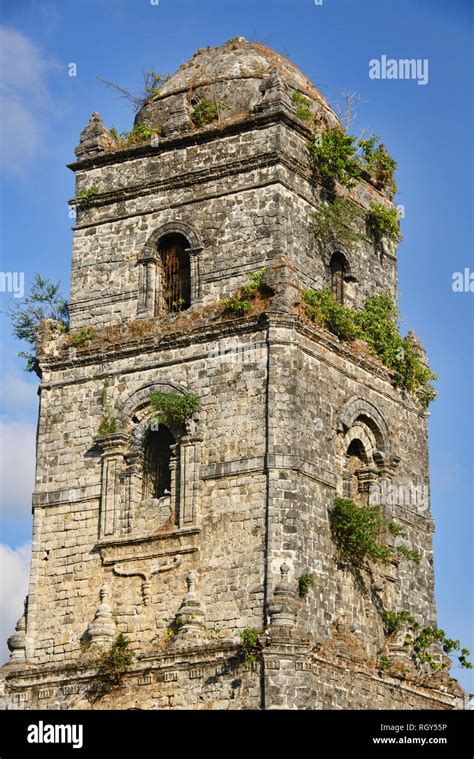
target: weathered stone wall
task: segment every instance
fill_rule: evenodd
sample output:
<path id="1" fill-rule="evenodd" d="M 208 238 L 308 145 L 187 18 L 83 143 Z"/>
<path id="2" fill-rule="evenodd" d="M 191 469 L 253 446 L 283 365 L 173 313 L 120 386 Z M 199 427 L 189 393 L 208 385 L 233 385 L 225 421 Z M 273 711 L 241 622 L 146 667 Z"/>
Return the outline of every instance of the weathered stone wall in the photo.
<path id="1" fill-rule="evenodd" d="M 271 640 L 256 662 L 245 663 L 235 647 L 214 645 L 181 654 L 173 651 L 144 658 L 113 689 L 97 677 L 97 666 L 89 655 L 79 668 L 43 667 L 40 673 L 29 669 L 18 670 L 10 675 L 6 671 L 6 690 L 0 692 L 1 708 L 16 709 L 260 709 L 389 709 L 397 710 L 462 708 L 462 691 L 439 681 L 433 682 L 403 677 L 396 673 L 385 673 L 347 648 L 343 651 L 325 650 L 304 653 L 301 646 L 290 641 Z"/>
<path id="2" fill-rule="evenodd" d="M 13 657 L 0 676 L 0 695 L 6 708 L 455 708 L 456 690 L 448 681 L 416 678 L 398 649 L 399 670 L 380 672 L 380 656 L 388 653 L 381 612 L 405 609 L 426 625 L 435 621 L 430 511 L 426 492 L 424 504 L 404 498 L 410 487 L 426 488 L 428 479 L 426 416 L 408 395 L 393 387 L 389 371 L 359 342 L 348 345 L 307 321 L 298 305 L 302 287 L 328 287 L 331 249 L 316 243 L 311 212 L 321 200 L 306 151 L 309 130 L 295 116 L 291 92 L 309 92 L 324 118 L 330 119 L 330 107 L 301 75 L 281 76 L 290 69 L 270 50 L 271 70 L 263 65 L 262 84 L 241 91 L 261 98 L 254 110 L 196 131 L 191 127 L 181 85 L 144 109 L 138 120 L 167 113 L 171 122 L 156 143 L 130 148 L 110 147 L 110 135 L 95 114 L 76 148 L 77 193 L 98 188 L 89 203 L 80 202 L 74 237 L 71 294 L 71 333 L 65 335 L 51 322 L 42 323 L 37 351 L 42 373 L 35 490 L 33 553 L 28 606 L 13 638 Z M 394 499 L 381 492 L 382 512 L 405 527 L 404 544 L 421 552 L 420 564 L 396 559 L 384 567 L 356 571 L 338 561 L 328 516 L 335 496 L 348 495 L 364 501 L 383 483 L 404 487 Z M 140 311 L 143 263 L 154 256 L 159 235 L 182 231 L 190 247 L 192 305 L 184 313 L 161 315 Z M 150 401 L 151 390 L 197 395 L 202 406 L 189 419 L 169 426 L 174 439 L 169 491 L 158 498 L 145 497 L 142 485 L 144 440 L 155 413 Z M 346 302 L 359 308 L 367 296 L 396 288 L 396 261 L 392 250 L 365 240 L 347 250 Z M 120 633 L 127 635 L 135 661 L 118 689 L 100 694 L 99 659 Z M 228 314 L 220 301 L 247 281 L 250 272 L 265 267 L 272 292 L 254 299 L 251 312 L 240 319 Z M 367 176 L 350 195 L 363 208 L 388 199 Z M 262 651 L 245 663 L 239 633 L 246 628 L 259 629 Z M 315 580 L 305 599 L 298 596 L 298 577 L 311 572 Z M 111 416 L 116 427 L 100 427 Z"/>
<path id="3" fill-rule="evenodd" d="M 270 519 L 267 563 L 274 578 L 283 557 L 292 568 L 293 582 L 306 573 L 314 574 L 314 585 L 301 605 L 300 618 L 304 628 L 317 638 L 330 636 L 334 623 L 341 622 L 356 631 L 361 644 L 371 657 L 381 652 L 385 643 L 382 610 L 408 610 L 425 624 L 433 624 L 435 619 L 432 543 L 433 524 L 429 509 L 426 417 L 411 400 L 393 388 L 377 370 L 363 355 L 351 356 L 337 338 L 329 339 L 316 328 L 301 334 L 283 327 L 271 332 L 269 449 L 274 467 L 270 474 Z M 386 421 L 388 430 L 386 461 L 373 482 L 393 488 L 393 498 L 383 493 L 374 503 L 381 504 L 384 516 L 399 523 L 406 535 L 397 541 L 421 553 L 420 564 L 397 557 L 388 567 L 374 568 L 374 575 L 353 572 L 348 565 L 340 565 L 330 529 L 329 512 L 336 496 L 344 496 L 342 474 L 341 417 L 345 408 L 354 398 L 361 407 L 361 413 L 366 413 L 362 403 L 372 404 Z M 392 472 L 390 461 L 398 461 Z"/>
<path id="4" fill-rule="evenodd" d="M 265 374 L 261 332 L 221 338 L 217 353 L 214 340 L 148 354 L 94 365 L 77 363 L 64 368 L 57 380 L 46 385 L 42 391 L 36 491 L 34 496 L 36 528 L 34 558 L 37 590 L 29 605 L 32 657 L 33 662 L 57 661 L 77 657 L 80 640 L 94 616 L 102 584 L 111 582 L 113 608 L 118 630 L 130 635 L 137 650 L 162 640 L 178 609 L 186 590 L 185 576 L 190 569 L 198 568 L 200 597 L 206 610 L 206 625 L 232 633 L 247 626 L 261 626 L 263 614 L 262 597 L 264 530 L 265 477 L 263 473 L 265 396 L 262 392 Z M 201 400 L 200 424 L 204 432 L 201 453 L 201 477 L 196 525 L 200 531 L 197 554 L 184 555 L 179 571 L 154 577 L 150 606 L 141 606 L 140 577 L 114 577 L 111 565 L 104 569 L 97 549 L 100 518 L 101 476 L 101 447 L 95 443 L 102 413 L 101 394 L 107 378 L 109 405 L 117 411 L 134 392 L 157 383 L 170 382 L 198 395 Z M 149 534 L 159 533 L 159 525 L 149 524 Z M 138 537 L 132 529 L 129 538 Z"/>
<path id="5" fill-rule="evenodd" d="M 360 307 L 368 296 L 387 289 L 394 293 L 396 288 L 396 260 L 388 251 L 383 252 L 368 239 L 350 248 L 338 246 L 322 250 L 316 239 L 311 213 L 321 200 L 314 185 L 306 145 L 308 134 L 298 123 L 285 120 L 263 125 L 249 117 L 249 121 L 212 132 L 197 145 L 186 137 L 161 141 L 156 149 L 141 150 L 143 157 L 125 159 L 111 153 L 90 165 L 77 164 L 77 193 L 96 186 L 100 191 L 90 206 L 79 211 L 74 235 L 71 286 L 71 325 L 74 330 L 90 324 L 111 324 L 136 317 L 139 288 L 138 257 L 154 233 L 166 224 L 179 221 L 189 226 L 202 244 L 197 275 L 200 302 L 209 303 L 232 292 L 245 282 L 250 271 L 269 266 L 277 254 L 284 252 L 292 261 L 300 285 L 321 288 L 329 285 L 329 264 L 332 253 L 338 250 L 344 253 L 350 266 L 350 279 L 347 283 L 347 302 Z M 381 201 L 382 195 L 369 183 L 351 191 L 354 198 L 367 211 L 371 200 Z"/>
<path id="6" fill-rule="evenodd" d="M 136 656 L 156 656 L 169 645 L 168 631 L 185 595 L 185 578 L 190 569 L 197 571 L 199 592 L 208 637 L 238 642 L 238 630 L 252 626 L 261 629 L 265 603 L 271 596 L 282 560 L 290 564 L 290 582 L 296 589 L 299 575 L 314 572 L 314 584 L 307 597 L 296 601 L 297 620 L 309 642 L 330 640 L 337 625 L 351 632 L 364 655 L 373 659 L 384 652 L 385 640 L 381 615 L 382 608 L 409 610 L 426 623 L 434 620 L 430 513 L 399 505 L 383 510 L 407 529 L 406 543 L 422 550 L 421 565 L 400 561 L 370 576 L 361 572 L 358 579 L 348 566 L 338 565 L 327 514 L 335 495 L 342 495 L 340 420 L 353 397 L 374 405 L 387 421 L 389 454 L 400 458 L 395 481 L 422 481 L 426 474 L 426 432 L 424 415 L 387 382 L 386 370 L 374 358 L 343 345 L 327 333 L 303 321 L 296 315 L 271 316 L 266 329 L 258 329 L 259 321 L 237 320 L 234 327 L 214 324 L 212 337 L 197 334 L 183 346 L 151 350 L 92 364 L 94 345 L 72 361 L 49 365 L 41 406 L 32 584 L 28 614 L 28 662 L 75 666 L 82 661 L 80 642 L 96 613 L 100 588 L 107 584 L 116 631 L 126 633 Z M 102 409 L 100 400 L 105 377 L 108 382 L 108 399 L 114 412 L 133 407 L 127 399 L 153 383 L 172 383 L 197 393 L 202 401 L 199 424 L 203 431 L 198 519 L 192 540 L 180 532 L 162 532 L 160 543 L 173 553 L 179 544 L 191 549 L 177 569 L 152 577 L 149 603 L 143 604 L 142 578 L 117 576 L 113 570 L 115 559 L 123 560 L 123 546 L 100 538 L 101 452 L 95 442 Z M 324 701 L 314 695 L 315 683 L 300 690 L 306 697 L 290 696 L 299 708 L 316 708 L 319 703 L 339 705 L 335 692 Z M 75 464 L 74 488 L 52 489 L 50 483 L 61 482 L 61 474 Z M 133 533 L 116 537 L 127 542 L 136 537 Z M 69 415 L 62 413 L 66 395 Z M 158 537 L 161 530 L 149 528 Z"/>

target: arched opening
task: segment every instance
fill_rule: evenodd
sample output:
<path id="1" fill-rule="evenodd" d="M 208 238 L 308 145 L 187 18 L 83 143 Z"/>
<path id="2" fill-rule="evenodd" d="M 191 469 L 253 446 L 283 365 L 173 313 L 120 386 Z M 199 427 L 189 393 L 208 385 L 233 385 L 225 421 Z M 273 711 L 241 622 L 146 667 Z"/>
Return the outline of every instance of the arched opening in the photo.
<path id="1" fill-rule="evenodd" d="M 344 257 L 339 253 L 334 253 L 330 262 L 331 284 L 331 292 L 337 302 L 341 304 L 344 302 L 344 280 L 346 273 L 346 263 Z"/>
<path id="2" fill-rule="evenodd" d="M 355 438 L 350 443 L 347 449 L 346 454 L 344 477 L 344 490 L 345 497 L 352 498 L 353 500 L 360 501 L 360 476 L 367 466 L 367 455 L 361 440 Z"/>
<path id="3" fill-rule="evenodd" d="M 148 430 L 145 438 L 143 464 L 143 491 L 142 495 L 143 499 L 158 499 L 171 493 L 171 468 L 170 464 L 172 456 L 172 447 L 175 443 L 175 439 L 169 430 L 164 426 L 160 425 L 158 430 Z"/>
<path id="4" fill-rule="evenodd" d="M 191 280 L 190 257 L 186 249 L 190 246 L 184 235 L 173 233 L 162 236 L 158 243 L 158 250 L 161 264 L 163 301 L 165 309 L 168 313 L 174 313 L 182 311 L 190 307 L 191 303 Z"/>

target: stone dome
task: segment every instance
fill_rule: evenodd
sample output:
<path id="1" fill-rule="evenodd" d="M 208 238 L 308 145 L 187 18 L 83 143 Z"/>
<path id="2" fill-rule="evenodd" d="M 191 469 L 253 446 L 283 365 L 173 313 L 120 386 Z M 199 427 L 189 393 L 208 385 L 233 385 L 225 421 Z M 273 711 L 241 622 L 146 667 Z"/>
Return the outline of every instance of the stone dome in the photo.
<path id="1" fill-rule="evenodd" d="M 278 77 L 290 100 L 293 93 L 298 92 L 311 100 L 314 110 L 323 110 L 331 121 L 334 115 L 328 104 L 310 80 L 288 59 L 260 43 L 248 41 L 242 37 L 236 37 L 219 46 L 199 49 L 188 62 L 183 63 L 161 88 L 160 94 L 144 106 L 137 114 L 136 123 L 167 129 L 166 125 L 172 121 L 176 122 L 179 112 L 188 118 L 192 108 L 202 99 L 212 102 L 225 103 L 225 109 L 222 113 L 223 120 L 250 113 L 262 100 L 265 94 L 265 82 Z"/>
<path id="2" fill-rule="evenodd" d="M 173 75 L 162 89 L 163 95 L 188 89 L 199 85 L 236 80 L 251 79 L 263 80 L 269 77 L 273 70 L 278 69 L 285 80 L 295 88 L 313 97 L 321 97 L 311 81 L 288 59 L 260 43 L 247 41 L 242 37 L 237 37 L 228 41 L 221 46 L 204 48 L 198 50 L 189 61 L 181 65 L 177 73 Z"/>

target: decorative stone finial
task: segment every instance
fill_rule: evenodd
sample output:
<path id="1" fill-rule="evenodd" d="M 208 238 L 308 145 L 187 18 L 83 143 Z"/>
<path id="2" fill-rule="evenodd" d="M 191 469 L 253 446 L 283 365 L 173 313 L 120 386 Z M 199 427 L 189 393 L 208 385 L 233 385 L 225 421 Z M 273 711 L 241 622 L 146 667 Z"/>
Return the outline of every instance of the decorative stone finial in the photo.
<path id="1" fill-rule="evenodd" d="M 255 113 L 261 113 L 269 111 L 279 111 L 283 110 L 288 112 L 292 112 L 292 104 L 289 92 L 283 76 L 279 69 L 275 68 L 270 72 L 270 76 L 264 81 L 260 87 L 263 97 L 261 102 L 256 105 L 254 109 Z"/>
<path id="2" fill-rule="evenodd" d="M 98 607 L 93 622 L 88 626 L 87 635 L 92 644 L 102 645 L 110 642 L 115 637 L 116 627 L 112 614 L 112 609 L 109 600 L 108 588 L 104 584 L 100 591 L 100 603 Z"/>
<path id="3" fill-rule="evenodd" d="M 207 638 L 203 625 L 204 619 L 204 611 L 201 605 L 196 588 L 196 577 L 195 572 L 191 571 L 186 576 L 187 593 L 175 617 L 175 622 L 177 630 L 177 634 L 172 643 L 178 646 L 185 643 L 192 637 L 193 641 Z"/>
<path id="4" fill-rule="evenodd" d="M 109 144 L 113 141 L 109 130 L 105 127 L 99 114 L 94 111 L 88 123 L 81 133 L 79 145 L 75 148 L 75 155 L 80 159 L 91 157 L 104 152 Z"/>
<path id="5" fill-rule="evenodd" d="M 281 580 L 276 586 L 271 600 L 268 606 L 268 610 L 271 626 L 282 627 L 290 627 L 294 626 L 296 622 L 297 602 L 296 594 L 292 590 L 288 578 L 290 567 L 284 562 L 280 567 Z"/>
<path id="6" fill-rule="evenodd" d="M 275 592 L 286 590 L 284 591 L 290 590 L 289 581 L 288 583 L 289 566 L 284 562 L 280 567 L 281 579 L 280 583 L 276 587 Z"/>
<path id="7" fill-rule="evenodd" d="M 27 618 L 28 596 L 24 600 L 24 610 L 16 625 L 14 634 L 8 638 L 7 643 L 9 649 L 11 653 L 10 657 L 10 661 L 26 660 L 26 640 Z"/>

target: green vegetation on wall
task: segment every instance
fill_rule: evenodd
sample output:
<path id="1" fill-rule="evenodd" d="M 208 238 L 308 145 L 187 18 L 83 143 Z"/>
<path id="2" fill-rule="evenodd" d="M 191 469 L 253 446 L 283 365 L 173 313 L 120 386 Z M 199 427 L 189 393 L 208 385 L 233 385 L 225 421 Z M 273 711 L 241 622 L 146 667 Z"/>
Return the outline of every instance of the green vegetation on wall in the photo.
<path id="1" fill-rule="evenodd" d="M 120 685 L 124 676 L 129 670 L 134 658 L 133 653 L 129 650 L 130 642 L 121 632 L 115 640 L 108 651 L 103 653 L 99 660 L 99 674 L 102 679 L 110 682 L 116 686 Z"/>
<path id="2" fill-rule="evenodd" d="M 235 294 L 228 298 L 222 299 L 222 303 L 226 312 L 232 313 L 238 316 L 242 316 L 252 310 L 252 303 L 258 295 L 266 297 L 273 293 L 272 289 L 265 283 L 265 278 L 266 270 L 263 269 L 259 271 L 250 273 L 249 279 L 248 283 L 242 286 Z"/>
<path id="3" fill-rule="evenodd" d="M 405 631 L 404 645 L 408 650 L 411 659 L 415 666 L 419 669 L 427 665 L 431 671 L 450 668 L 450 661 L 437 661 L 433 649 L 438 643 L 444 653 L 448 656 L 454 652 L 459 652 L 457 657 L 459 665 L 466 669 L 472 669 L 473 665 L 469 660 L 470 652 L 469 648 L 462 648 L 459 640 L 454 640 L 447 637 L 445 631 L 434 626 L 424 626 L 418 623 L 408 611 L 404 610 L 398 612 L 385 610 L 383 614 L 386 635 L 390 637 L 395 634 L 403 627 Z"/>
<path id="4" fill-rule="evenodd" d="M 425 410 L 436 396 L 436 392 L 431 383 L 437 376 L 424 364 L 409 338 L 401 336 L 399 330 L 399 311 L 389 293 L 382 293 L 367 299 L 362 310 L 355 311 L 337 302 L 332 294 L 327 290 L 315 291 L 306 289 L 302 294 L 302 299 L 306 306 L 306 315 L 313 321 L 326 328 L 343 340 L 350 341 L 357 338 L 365 341 L 371 349 L 393 373 L 395 386 L 401 387 L 412 393 L 421 407 Z"/>
<path id="5" fill-rule="evenodd" d="M 374 241 L 378 242 L 385 237 L 396 243 L 402 239 L 400 229 L 400 218 L 397 208 L 387 208 L 386 206 L 372 202 L 369 210 L 366 216 L 366 222 L 368 230 Z"/>
<path id="6" fill-rule="evenodd" d="M 313 134 L 308 143 L 308 151 L 315 170 L 321 179 L 332 187 L 337 182 L 348 188 L 354 187 L 361 176 L 361 168 L 357 159 L 357 153 L 356 138 L 343 132 L 340 128 L 333 128 L 321 134 Z"/>
<path id="7" fill-rule="evenodd" d="M 298 593 L 301 598 L 305 598 L 307 595 L 310 589 L 314 583 L 314 573 L 306 573 L 301 575 L 298 579 Z"/>
<path id="8" fill-rule="evenodd" d="M 333 200 L 318 205 L 312 215 L 314 225 L 315 235 L 324 246 L 336 240 L 341 245 L 349 245 L 365 239 L 365 235 L 359 229 L 363 227 L 363 214 L 360 208 L 354 203 L 348 199 L 336 196 Z"/>
<path id="9" fill-rule="evenodd" d="M 191 112 L 190 117 L 191 120 L 196 127 L 200 128 L 218 119 L 221 113 L 230 107 L 227 103 L 221 101 L 213 102 L 203 98 L 195 105 Z"/>
<path id="10" fill-rule="evenodd" d="M 45 319 L 50 319 L 57 322 L 60 331 L 67 332 L 69 328 L 69 308 L 68 303 L 60 292 L 60 282 L 54 283 L 43 277 L 39 273 L 35 273 L 29 293 L 21 304 L 17 302 L 7 312 L 12 327 L 13 335 L 17 338 L 26 342 L 31 348 L 30 352 L 21 351 L 18 355 L 26 361 L 25 371 L 39 373 L 39 367 L 36 355 L 36 334 L 40 323 Z"/>
<path id="11" fill-rule="evenodd" d="M 185 394 L 165 393 L 157 391 L 153 391 L 150 395 L 150 402 L 157 412 L 157 421 L 167 424 L 172 424 L 177 423 L 184 424 L 186 420 L 199 410 L 200 406 L 200 401 L 197 395 L 189 394 Z"/>
<path id="12" fill-rule="evenodd" d="M 99 194 L 99 188 L 94 185 L 87 189 L 88 190 L 78 192 L 76 198 L 81 201 L 85 205 L 89 204 L 92 199 Z"/>
<path id="13" fill-rule="evenodd" d="M 360 564 L 367 559 L 375 563 L 388 564 L 396 556 L 419 563 L 422 555 L 417 551 L 403 546 L 394 549 L 385 542 L 389 536 L 400 537 L 405 535 L 403 529 L 396 523 L 384 517 L 379 506 L 366 506 L 356 504 L 352 499 L 344 498 L 336 498 L 330 513 L 330 523 L 334 539 L 338 548 L 341 559 L 352 564 Z M 406 551 L 399 550 L 404 547 Z"/>
<path id="14" fill-rule="evenodd" d="M 316 172 L 324 182 L 334 189 L 335 183 L 338 182 L 346 188 L 353 188 L 360 179 L 364 170 L 371 174 L 378 183 L 392 192 L 396 191 L 395 174 L 397 163 L 389 154 L 384 146 L 380 144 L 376 147 L 378 139 L 375 135 L 365 140 L 359 140 L 353 135 L 348 134 L 339 127 L 332 127 L 325 132 L 312 134 L 307 146 L 311 161 Z"/>
<path id="15" fill-rule="evenodd" d="M 141 144 L 148 141 L 155 135 L 161 134 L 161 128 L 151 128 L 143 124 L 137 124 L 129 131 L 123 131 L 120 135 L 114 126 L 109 130 L 113 139 L 125 147 L 130 147 Z"/>
<path id="16" fill-rule="evenodd" d="M 294 92 L 292 96 L 292 101 L 296 108 L 296 116 L 301 120 L 307 122 L 313 122 L 314 118 L 312 111 L 310 109 L 311 103 L 310 99 L 298 92 Z"/>
<path id="17" fill-rule="evenodd" d="M 104 412 L 99 428 L 99 435 L 103 436 L 115 433 L 117 428 L 117 424 L 108 400 L 108 383 L 106 382 L 103 387 L 101 395 L 101 404 Z"/>
<path id="18" fill-rule="evenodd" d="M 240 648 L 244 656 L 245 662 L 254 662 L 256 659 L 260 649 L 259 636 L 260 632 L 257 628 L 249 627 L 251 628 L 246 628 L 240 632 L 241 643 Z"/>

